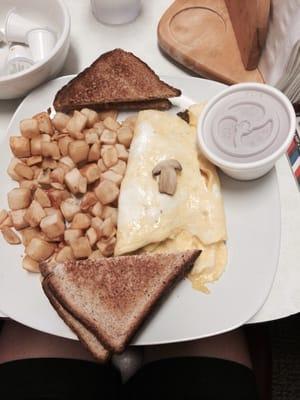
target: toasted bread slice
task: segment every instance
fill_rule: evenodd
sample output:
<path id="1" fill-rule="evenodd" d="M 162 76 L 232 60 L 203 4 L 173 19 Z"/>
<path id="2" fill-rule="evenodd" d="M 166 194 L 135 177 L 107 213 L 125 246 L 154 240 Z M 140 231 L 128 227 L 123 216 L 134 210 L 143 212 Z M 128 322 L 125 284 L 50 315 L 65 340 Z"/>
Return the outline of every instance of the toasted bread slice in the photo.
<path id="1" fill-rule="evenodd" d="M 66 85 L 56 94 L 53 105 L 56 111 L 68 112 L 72 110 L 88 107 L 100 110 L 113 106 L 114 109 L 118 109 L 118 105 L 127 106 L 132 102 L 136 107 L 141 102 L 166 99 L 180 95 L 181 91 L 161 81 L 151 68 L 136 56 L 121 49 L 116 49 L 103 54 L 90 66 L 80 73 Z M 149 108 L 154 105 L 149 103 Z"/>
<path id="2" fill-rule="evenodd" d="M 84 107 L 98 111 L 113 110 L 124 111 L 129 111 L 134 110 L 134 111 L 150 109 L 157 110 L 162 110 L 160 111 L 168 110 L 172 107 L 172 103 L 167 99 L 156 99 L 158 100 L 142 101 L 137 102 L 113 103 L 108 103 L 101 105 L 101 107 L 93 104 L 89 104 Z M 81 109 L 81 107 L 78 108 Z"/>
<path id="3" fill-rule="evenodd" d="M 58 314 L 64 321 L 74 332 L 78 337 L 83 345 L 89 350 L 96 360 L 103 363 L 107 361 L 110 356 L 110 352 L 104 348 L 95 335 L 88 330 L 61 305 L 52 293 L 47 283 L 47 277 L 42 283 L 43 289 L 49 300 L 52 305 Z"/>
<path id="4" fill-rule="evenodd" d="M 47 282 L 49 288 L 59 303 L 97 337 L 104 346 L 111 351 L 118 353 L 122 352 L 134 334 L 163 294 L 180 278 L 189 270 L 201 252 L 195 249 L 183 252 L 171 254 L 146 254 L 95 260 L 71 261 L 57 265 L 52 273 L 48 275 Z"/>

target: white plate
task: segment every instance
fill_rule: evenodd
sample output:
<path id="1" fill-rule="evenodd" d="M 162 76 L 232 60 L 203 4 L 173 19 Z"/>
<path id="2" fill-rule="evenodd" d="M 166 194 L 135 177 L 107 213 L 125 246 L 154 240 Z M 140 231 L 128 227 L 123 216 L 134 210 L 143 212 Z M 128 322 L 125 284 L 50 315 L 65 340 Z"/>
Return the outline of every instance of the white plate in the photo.
<path id="1" fill-rule="evenodd" d="M 144 326 L 135 339 L 134 344 L 149 344 L 182 341 L 216 334 L 230 330 L 245 323 L 258 311 L 265 301 L 271 288 L 277 267 L 280 242 L 280 204 L 276 174 L 274 170 L 263 178 L 249 182 L 238 182 L 221 175 L 227 220 L 229 261 L 225 272 L 219 281 L 211 285 L 211 294 L 207 295 L 193 290 L 188 280 L 182 281 L 170 294 Z M 25 272 L 21 266 L 22 246 L 10 246 L 0 237 L 0 248 L 2 260 L 0 264 L 0 310 L 10 317 L 33 328 L 61 336 L 71 338 L 76 337 L 57 315 L 50 305 L 41 288 L 39 275 Z M 49 107 L 57 90 L 71 78 L 63 77 L 49 82 L 35 90 L 22 103 L 11 120 L 6 138 L 1 143 L 0 175 L 1 179 L 0 208 L 7 208 L 6 194 L 14 185 L 5 172 L 11 156 L 8 143 L 8 136 L 18 134 L 19 121 Z M 225 86 L 215 82 L 196 78 L 177 78 L 163 77 L 167 82 L 182 89 L 184 95 L 175 102 L 183 108 L 193 103 L 207 100 L 222 90 Z"/>

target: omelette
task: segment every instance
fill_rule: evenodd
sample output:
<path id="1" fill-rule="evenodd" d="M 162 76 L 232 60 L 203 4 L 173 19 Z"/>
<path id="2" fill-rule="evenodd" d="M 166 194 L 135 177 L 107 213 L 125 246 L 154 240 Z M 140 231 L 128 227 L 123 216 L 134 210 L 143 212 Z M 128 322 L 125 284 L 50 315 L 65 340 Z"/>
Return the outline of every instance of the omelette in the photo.
<path id="1" fill-rule="evenodd" d="M 224 209 L 219 180 L 215 167 L 199 153 L 196 141 L 196 123 L 203 105 L 195 105 L 189 109 L 190 124 L 175 115 L 165 112 L 150 110 L 139 112 L 131 145 L 126 172 L 120 189 L 117 237 L 115 255 L 122 255 L 130 253 L 167 253 L 192 249 L 201 249 L 202 252 L 189 275 L 193 287 L 204 292 L 209 292 L 207 284 L 216 280 L 221 276 L 227 261 L 227 253 L 225 244 L 226 236 L 226 229 Z M 177 173 L 177 185 L 174 195 L 162 194 L 158 189 L 158 182 L 152 175 L 152 170 L 159 162 L 170 159 L 177 160 L 183 169 Z"/>

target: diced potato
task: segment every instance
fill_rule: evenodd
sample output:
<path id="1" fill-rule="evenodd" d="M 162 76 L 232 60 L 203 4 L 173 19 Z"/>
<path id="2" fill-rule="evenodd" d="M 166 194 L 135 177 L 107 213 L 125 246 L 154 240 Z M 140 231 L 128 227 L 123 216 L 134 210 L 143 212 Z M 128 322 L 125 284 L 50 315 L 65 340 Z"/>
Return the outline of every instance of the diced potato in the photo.
<path id="1" fill-rule="evenodd" d="M 108 111 L 102 111 L 98 113 L 98 118 L 99 116 L 100 120 L 104 120 L 105 118 L 110 117 L 115 120 L 117 119 L 118 112 L 115 110 L 110 110 Z"/>
<path id="2" fill-rule="evenodd" d="M 92 226 L 95 230 L 97 234 L 97 236 L 99 239 L 102 235 L 102 228 L 103 220 L 99 217 L 93 217 L 91 221 L 91 228 Z"/>
<path id="3" fill-rule="evenodd" d="M 73 115 L 67 124 L 66 127 L 67 130 L 73 138 L 77 139 L 81 139 L 83 135 L 82 130 L 86 127 L 87 121 L 87 117 L 78 111 L 75 110 Z"/>
<path id="4" fill-rule="evenodd" d="M 105 127 L 102 121 L 98 121 L 100 122 L 95 123 L 93 127 L 97 130 L 99 137 L 100 137 L 105 128 Z"/>
<path id="5" fill-rule="evenodd" d="M 56 258 L 56 262 L 58 263 L 62 263 L 68 260 L 72 260 L 74 259 L 74 255 L 71 247 L 69 246 L 65 246 L 57 253 Z"/>
<path id="6" fill-rule="evenodd" d="M 57 142 L 42 142 L 41 145 L 41 152 L 44 157 L 50 157 L 54 159 L 55 160 L 59 160 L 61 156 Z"/>
<path id="7" fill-rule="evenodd" d="M 81 237 L 72 241 L 71 241 L 70 245 L 73 251 L 75 259 L 81 259 L 88 258 L 92 251 L 89 241 L 87 237 Z"/>
<path id="8" fill-rule="evenodd" d="M 101 182 L 100 183 L 94 190 L 97 197 L 103 205 L 105 205 L 113 202 L 118 198 L 119 194 L 119 190 L 117 186 L 112 182 L 107 180 L 105 180 Z"/>
<path id="9" fill-rule="evenodd" d="M 85 108 L 80 111 L 80 112 L 87 117 L 87 121 L 86 126 L 89 128 L 93 127 L 93 125 L 97 122 L 99 118 L 97 112 L 93 110 L 86 108 Z"/>
<path id="10" fill-rule="evenodd" d="M 25 164 L 17 163 L 15 167 L 15 170 L 16 174 L 23 178 L 25 178 L 29 180 L 32 180 L 34 175 L 33 170 Z"/>
<path id="11" fill-rule="evenodd" d="M 30 143 L 29 139 L 21 136 L 11 136 L 10 139 L 10 147 L 13 154 L 17 157 L 21 158 L 25 157 L 29 157 L 31 156 L 30 147 Z"/>
<path id="12" fill-rule="evenodd" d="M 118 160 L 117 164 L 116 164 L 109 169 L 112 171 L 113 171 L 118 174 L 124 176 L 126 171 L 126 166 L 127 168 L 126 162 L 122 160 Z"/>
<path id="13" fill-rule="evenodd" d="M 82 229 L 84 230 L 89 228 L 91 223 L 91 217 L 87 214 L 81 213 L 77 213 L 74 217 L 71 224 L 70 228 L 73 229 Z"/>
<path id="14" fill-rule="evenodd" d="M 50 185 L 51 181 L 50 174 L 50 169 L 46 169 L 48 170 L 41 171 L 37 177 L 37 180 L 39 184 L 46 186 Z"/>
<path id="15" fill-rule="evenodd" d="M 39 202 L 39 203 L 43 208 L 47 207 L 51 207 L 51 202 L 48 195 L 43 189 L 39 188 L 37 188 L 34 194 L 34 199 Z"/>
<path id="16" fill-rule="evenodd" d="M 33 200 L 31 204 L 28 209 L 27 209 L 24 217 L 31 227 L 35 227 L 39 225 L 41 221 L 46 215 L 44 210 L 41 206 L 40 203 L 35 200 Z"/>
<path id="17" fill-rule="evenodd" d="M 129 155 L 127 150 L 123 144 L 121 144 L 117 143 L 115 146 L 116 152 L 117 150 L 118 157 L 120 160 L 127 161 L 128 159 L 128 155 Z"/>
<path id="18" fill-rule="evenodd" d="M 65 188 L 66 187 L 62 184 L 58 182 L 51 182 L 51 187 L 58 190 L 62 190 L 62 192 Z"/>
<path id="19" fill-rule="evenodd" d="M 107 116 L 103 121 L 104 126 L 108 129 L 113 131 L 117 131 L 120 126 L 120 125 L 115 119 L 110 116 Z"/>
<path id="20" fill-rule="evenodd" d="M 42 136 L 38 136 L 38 137 L 33 138 L 30 143 L 30 147 L 32 156 L 38 156 L 42 154 L 41 149 L 42 140 Z"/>
<path id="21" fill-rule="evenodd" d="M 26 138 L 30 139 L 34 137 L 39 136 L 40 134 L 38 123 L 38 121 L 34 119 L 25 119 L 20 122 L 20 127 L 21 135 Z"/>
<path id="22" fill-rule="evenodd" d="M 38 114 L 37 114 L 33 117 L 38 123 L 38 127 L 40 132 L 51 135 L 51 137 L 54 133 L 54 130 L 52 125 L 51 120 L 47 112 L 42 112 Z"/>
<path id="23" fill-rule="evenodd" d="M 33 238 L 28 245 L 25 250 L 26 254 L 33 259 L 38 262 L 39 262 L 43 261 L 47 259 L 52 255 L 54 251 L 56 246 L 53 244 L 39 238 Z"/>
<path id="24" fill-rule="evenodd" d="M 120 186 L 121 182 L 123 178 L 123 176 L 118 174 L 111 170 L 109 170 L 101 174 L 101 180 L 108 180 L 113 182 L 118 186 Z"/>
<path id="25" fill-rule="evenodd" d="M 114 254 L 114 250 L 116 242 L 116 238 L 114 237 L 113 237 L 108 240 L 109 241 L 105 240 L 101 239 L 101 240 L 97 242 L 97 246 L 103 256 L 108 257 L 112 256 Z"/>
<path id="26" fill-rule="evenodd" d="M 26 221 L 25 216 L 27 210 L 25 209 L 21 209 L 19 210 L 11 211 L 10 215 L 11 217 L 14 228 L 17 230 L 23 229 L 29 226 L 29 223 Z"/>
<path id="27" fill-rule="evenodd" d="M 17 158 L 13 157 L 11 160 L 7 169 L 7 172 L 8 174 L 13 180 L 18 181 L 22 180 L 22 178 L 15 172 L 15 168 L 17 164 L 20 164 L 25 165 Z"/>
<path id="28" fill-rule="evenodd" d="M 85 211 L 89 210 L 89 208 L 95 205 L 98 201 L 97 197 L 96 196 L 93 192 L 87 192 L 83 197 L 81 201 L 80 206 L 81 210 Z"/>
<path id="29" fill-rule="evenodd" d="M 133 137 L 133 132 L 131 128 L 127 126 L 123 126 L 119 128 L 117 132 L 117 138 L 119 143 L 124 145 L 127 148 L 129 148 Z"/>
<path id="30" fill-rule="evenodd" d="M 51 203 L 54 208 L 60 208 L 61 203 L 65 200 L 71 197 L 71 195 L 67 190 L 63 190 L 49 189 L 47 193 L 50 199 Z"/>
<path id="31" fill-rule="evenodd" d="M 9 227 L 4 227 L 0 229 L 4 238 L 8 243 L 13 245 L 22 243 L 18 235 Z"/>
<path id="32" fill-rule="evenodd" d="M 104 206 L 103 208 L 102 215 L 101 215 L 104 220 L 108 219 L 106 218 L 111 218 L 112 222 L 113 222 L 114 226 L 117 226 L 118 210 L 117 208 L 108 206 Z"/>
<path id="33" fill-rule="evenodd" d="M 76 214 L 80 212 L 80 207 L 78 203 L 75 199 L 70 198 L 61 202 L 60 207 L 62 213 L 64 217 L 67 221 L 72 221 L 73 218 Z"/>
<path id="34" fill-rule="evenodd" d="M 44 210 L 46 214 L 46 216 L 55 215 L 63 221 L 64 221 L 64 219 L 63 215 L 60 210 L 61 209 L 59 209 L 52 207 L 48 207 L 44 209 Z"/>
<path id="35" fill-rule="evenodd" d="M 46 236 L 52 239 L 56 238 L 64 234 L 65 228 L 65 226 L 61 218 L 58 217 L 57 214 L 53 214 L 45 217 L 41 220 L 40 225 L 41 230 L 46 234 Z"/>
<path id="36" fill-rule="evenodd" d="M 74 141 L 74 139 L 69 136 L 65 136 L 65 137 L 59 139 L 58 141 L 58 145 L 60 152 L 63 156 L 67 156 L 68 154 L 68 148 L 70 143 Z"/>
<path id="37" fill-rule="evenodd" d="M 136 115 L 133 115 L 128 117 L 123 121 L 122 122 L 122 126 L 127 126 L 131 128 L 133 131 L 136 123 L 137 117 Z"/>
<path id="38" fill-rule="evenodd" d="M 103 211 L 103 207 L 102 205 L 99 201 L 92 207 L 91 211 L 92 215 L 94 215 L 96 217 L 101 217 Z"/>
<path id="39" fill-rule="evenodd" d="M 107 169 L 107 168 L 104 164 L 102 159 L 99 159 L 97 163 L 99 169 L 101 173 L 106 171 Z"/>
<path id="40" fill-rule="evenodd" d="M 116 230 L 111 218 L 110 217 L 106 219 L 105 219 L 101 227 L 102 232 L 102 236 L 106 237 L 104 238 L 108 238 L 110 237 L 116 233 Z"/>
<path id="41" fill-rule="evenodd" d="M 12 219 L 10 213 L 9 214 L 0 225 L 0 229 L 4 228 L 5 227 L 13 227 Z"/>
<path id="42" fill-rule="evenodd" d="M 87 178 L 87 182 L 90 183 L 94 182 L 100 178 L 100 171 L 96 163 L 90 163 L 92 164 L 87 164 L 83 167 L 80 170 L 81 175 L 82 175 Z"/>
<path id="43" fill-rule="evenodd" d="M 112 167 L 114 165 L 118 162 L 118 154 L 116 148 L 112 146 L 105 147 L 107 148 L 102 149 L 101 154 L 104 165 L 108 168 Z"/>
<path id="44" fill-rule="evenodd" d="M 89 152 L 89 145 L 83 140 L 76 140 L 72 142 L 69 145 L 68 149 L 69 155 L 75 164 L 87 160 Z"/>
<path id="45" fill-rule="evenodd" d="M 47 134 L 43 134 L 45 133 L 41 134 L 41 142 L 47 142 L 47 143 L 51 142 L 51 136 Z"/>
<path id="46" fill-rule="evenodd" d="M 94 161 L 98 161 L 101 156 L 101 147 L 100 143 L 94 143 L 90 148 L 88 156 L 88 162 Z"/>
<path id="47" fill-rule="evenodd" d="M 107 129 L 105 129 L 101 135 L 101 137 L 100 139 L 101 143 L 109 145 L 113 145 L 116 144 L 117 140 L 117 136 L 116 132 L 111 131 Z"/>
<path id="48" fill-rule="evenodd" d="M 7 211 L 3 209 L 0 209 L 0 226 L 8 216 L 9 215 Z"/>
<path id="49" fill-rule="evenodd" d="M 41 165 L 42 169 L 49 169 L 53 170 L 53 169 L 57 168 L 58 164 L 58 161 L 50 158 L 47 158 L 43 159 L 43 160 Z"/>
<path id="50" fill-rule="evenodd" d="M 30 190 L 30 191 L 34 191 L 39 185 L 37 181 L 38 180 L 24 180 L 20 182 L 19 185 L 20 188 L 26 188 Z"/>
<path id="51" fill-rule="evenodd" d="M 42 156 L 38 155 L 36 156 L 32 156 L 28 158 L 27 158 L 26 162 L 28 166 L 32 166 L 38 164 L 42 162 Z"/>
<path id="52" fill-rule="evenodd" d="M 77 168 L 73 168 L 72 170 L 66 173 L 65 178 L 65 182 L 70 191 L 74 194 L 81 193 L 85 193 L 87 189 L 87 179 L 81 175 L 78 169 Z"/>
<path id="53" fill-rule="evenodd" d="M 94 144 L 100 142 L 99 136 L 98 132 L 96 128 L 89 128 L 91 129 L 84 130 L 85 139 L 86 143 L 90 145 L 90 144 Z"/>
<path id="54" fill-rule="evenodd" d="M 64 178 L 65 172 L 63 168 L 61 167 L 57 167 L 50 173 L 50 177 L 53 182 L 58 182 L 62 184 L 64 182 Z"/>
<path id="55" fill-rule="evenodd" d="M 60 159 L 58 166 L 63 168 L 65 172 L 65 173 L 69 171 L 75 167 L 75 165 L 73 161 L 69 156 L 65 156 Z"/>
<path id="56" fill-rule="evenodd" d="M 22 265 L 24 269 L 30 272 L 39 273 L 40 271 L 39 266 L 39 262 L 38 262 L 31 258 L 27 255 L 23 258 L 22 263 Z"/>
<path id="57" fill-rule="evenodd" d="M 103 256 L 100 250 L 98 249 L 96 250 L 95 250 L 90 254 L 89 259 L 98 259 L 103 258 Z"/>
<path id="58" fill-rule="evenodd" d="M 41 235 L 41 231 L 37 228 L 28 227 L 20 231 L 20 233 L 22 238 L 22 242 L 25 247 L 27 247 L 32 239 L 35 238 L 42 238 Z"/>
<path id="59" fill-rule="evenodd" d="M 25 188 L 15 188 L 10 191 L 7 196 L 8 198 L 8 204 L 11 210 L 15 210 L 22 209 L 29 207 L 31 200 L 31 192 L 29 189 Z"/>
<path id="60" fill-rule="evenodd" d="M 68 244 L 70 245 L 71 242 L 81 237 L 82 237 L 83 233 L 80 229 L 66 229 L 64 233 L 64 241 Z"/>
<path id="61" fill-rule="evenodd" d="M 71 118 L 71 117 L 66 114 L 59 112 L 57 112 L 52 120 L 52 123 L 57 130 L 59 131 L 63 131 L 66 127 Z"/>

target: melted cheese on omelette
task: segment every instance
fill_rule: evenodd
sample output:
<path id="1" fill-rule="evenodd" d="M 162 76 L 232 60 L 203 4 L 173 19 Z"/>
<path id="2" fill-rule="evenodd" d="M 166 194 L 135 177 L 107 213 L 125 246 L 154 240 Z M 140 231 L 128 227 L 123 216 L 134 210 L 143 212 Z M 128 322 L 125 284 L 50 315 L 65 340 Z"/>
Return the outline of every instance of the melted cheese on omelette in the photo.
<path id="1" fill-rule="evenodd" d="M 130 253 L 151 252 L 164 253 L 196 248 L 203 250 L 189 276 L 192 281 L 194 287 L 203 291 L 207 291 L 206 284 L 219 278 L 225 266 L 227 257 L 224 242 L 226 238 L 226 231 L 224 211 L 219 181 L 215 168 L 202 156 L 198 154 L 196 142 L 196 130 L 193 122 L 201 110 L 201 105 L 190 111 L 191 121 L 191 126 L 176 116 L 163 112 L 148 110 L 139 113 L 131 146 L 126 173 L 121 186 L 119 202 L 117 241 L 115 249 L 115 256 Z M 157 179 L 152 178 L 152 171 L 158 162 L 168 159 L 177 159 L 182 166 L 182 171 L 177 174 L 177 188 L 173 197 L 159 192 Z"/>

